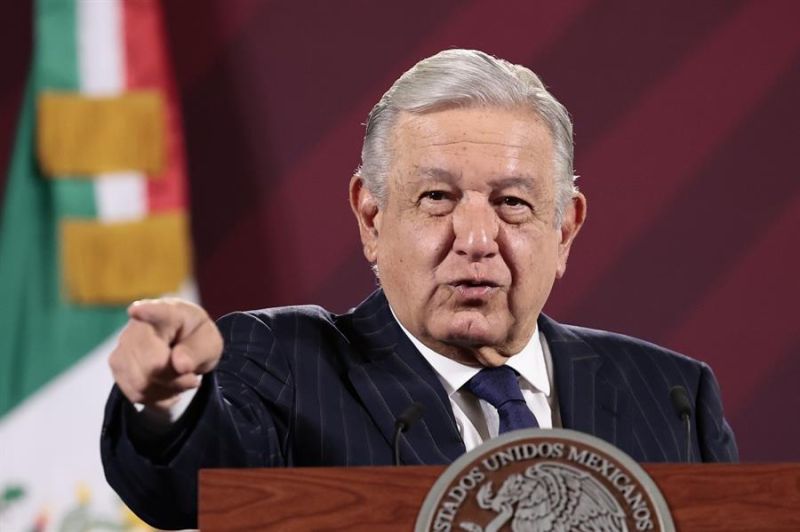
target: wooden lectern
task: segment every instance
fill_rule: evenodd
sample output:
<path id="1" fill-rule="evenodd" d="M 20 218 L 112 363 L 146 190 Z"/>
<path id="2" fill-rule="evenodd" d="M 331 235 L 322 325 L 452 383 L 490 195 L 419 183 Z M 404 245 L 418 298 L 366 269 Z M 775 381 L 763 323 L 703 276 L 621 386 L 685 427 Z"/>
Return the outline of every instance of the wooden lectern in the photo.
<path id="1" fill-rule="evenodd" d="M 221 469 L 200 471 L 199 526 L 202 531 L 227 530 L 279 530 L 283 531 L 336 530 L 412 530 L 420 507 L 429 490 L 445 467 L 441 466 L 405 466 L 397 467 L 251 469 Z M 742 531 L 773 530 L 800 531 L 800 464 L 641 464 L 659 487 L 670 508 L 677 529 L 683 531 Z"/>

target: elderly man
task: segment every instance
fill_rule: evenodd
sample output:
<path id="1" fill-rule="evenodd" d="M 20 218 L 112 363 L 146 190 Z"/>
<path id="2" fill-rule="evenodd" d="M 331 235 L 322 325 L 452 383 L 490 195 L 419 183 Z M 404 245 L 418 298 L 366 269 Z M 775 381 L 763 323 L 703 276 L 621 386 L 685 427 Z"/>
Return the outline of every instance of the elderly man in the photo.
<path id="1" fill-rule="evenodd" d="M 358 465 L 391 464 L 394 422 L 414 401 L 424 405 L 423 415 L 400 440 L 400 458 L 404 464 L 445 464 L 499 432 L 529 426 L 570 428 L 600 436 L 641 461 L 734 460 L 738 457 L 731 430 L 724 419 L 716 380 L 708 366 L 654 345 L 610 333 L 560 325 L 541 313 L 555 279 L 564 275 L 571 246 L 586 216 L 586 198 L 574 187 L 572 128 L 567 112 L 530 70 L 476 51 L 448 50 L 422 61 L 400 77 L 369 114 L 360 170 L 350 181 L 350 202 L 358 222 L 365 258 L 373 265 L 382 287 L 349 313 L 338 316 L 316 306 L 292 307 L 231 314 L 214 324 L 200 307 L 176 300 L 145 301 L 132 304 L 129 322 L 110 361 L 116 382 L 106 410 L 101 447 L 108 480 L 139 515 L 160 527 L 193 526 L 196 512 L 196 472 L 201 467 Z M 687 457 L 685 429 L 670 400 L 670 389 L 683 386 L 692 402 L 691 454 Z"/>

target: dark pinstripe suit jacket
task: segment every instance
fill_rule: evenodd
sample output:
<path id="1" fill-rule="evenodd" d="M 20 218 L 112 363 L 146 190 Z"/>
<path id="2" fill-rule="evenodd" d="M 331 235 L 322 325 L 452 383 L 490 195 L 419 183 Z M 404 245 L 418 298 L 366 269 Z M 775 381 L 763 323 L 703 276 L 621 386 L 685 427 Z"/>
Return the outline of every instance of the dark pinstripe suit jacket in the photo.
<path id="1" fill-rule="evenodd" d="M 407 464 L 447 464 L 465 452 L 447 397 L 434 372 L 401 331 L 380 289 L 352 312 L 336 316 L 318 307 L 297 307 L 231 314 L 218 322 L 225 339 L 225 352 L 217 369 L 206 377 L 195 401 L 172 433 L 153 444 L 128 429 L 134 421 L 131 405 L 114 388 L 107 404 L 101 447 L 107 479 L 133 510 L 152 524 L 163 527 L 194 527 L 196 507 L 196 471 L 202 467 L 306 466 L 392 464 L 391 440 L 395 418 L 414 400 L 426 405 L 422 419 L 411 427 L 401 444 L 401 460 Z M 564 427 L 593 434 L 612 443 L 640 461 L 685 461 L 685 433 L 668 397 L 672 385 L 684 385 L 694 400 L 693 431 L 693 460 L 736 460 L 737 452 L 732 433 L 723 416 L 718 386 L 710 369 L 702 363 L 642 341 L 610 333 L 561 325 L 542 315 L 539 322 L 553 356 L 555 386 Z"/>

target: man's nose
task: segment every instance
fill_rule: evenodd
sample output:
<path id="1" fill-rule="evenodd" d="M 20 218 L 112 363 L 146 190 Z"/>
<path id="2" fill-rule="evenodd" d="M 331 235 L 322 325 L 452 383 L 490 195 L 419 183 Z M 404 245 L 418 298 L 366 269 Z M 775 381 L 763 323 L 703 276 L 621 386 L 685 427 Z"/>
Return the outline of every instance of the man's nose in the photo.
<path id="1" fill-rule="evenodd" d="M 459 255 L 466 256 L 469 260 L 474 261 L 492 257 L 498 253 L 498 247 L 497 240 L 499 227 L 495 211 L 492 206 L 485 199 L 481 200 L 475 198 L 464 198 L 453 211 L 453 225 L 454 237 L 453 250 Z"/>

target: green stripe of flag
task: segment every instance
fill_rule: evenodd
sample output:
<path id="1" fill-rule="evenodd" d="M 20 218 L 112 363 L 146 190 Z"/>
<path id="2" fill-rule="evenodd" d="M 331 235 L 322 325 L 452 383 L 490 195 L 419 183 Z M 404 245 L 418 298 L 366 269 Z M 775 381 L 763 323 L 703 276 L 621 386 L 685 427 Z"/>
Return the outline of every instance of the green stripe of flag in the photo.
<path id="1" fill-rule="evenodd" d="M 79 23 L 74 1 L 54 0 L 38 0 L 36 11 L 35 85 L 37 90 L 52 90 L 79 91 L 81 86 L 79 71 L 78 42 Z M 58 216 L 93 218 L 97 216 L 96 202 L 94 194 L 94 183 L 87 179 L 59 180 L 53 184 L 53 203 Z"/>
<path id="2" fill-rule="evenodd" d="M 74 0 L 39 0 L 36 2 L 34 23 L 35 31 L 34 70 L 36 90 L 49 89 L 76 91 L 80 88 L 77 37 L 78 24 Z"/>

